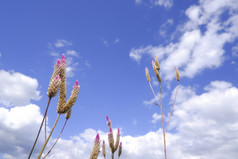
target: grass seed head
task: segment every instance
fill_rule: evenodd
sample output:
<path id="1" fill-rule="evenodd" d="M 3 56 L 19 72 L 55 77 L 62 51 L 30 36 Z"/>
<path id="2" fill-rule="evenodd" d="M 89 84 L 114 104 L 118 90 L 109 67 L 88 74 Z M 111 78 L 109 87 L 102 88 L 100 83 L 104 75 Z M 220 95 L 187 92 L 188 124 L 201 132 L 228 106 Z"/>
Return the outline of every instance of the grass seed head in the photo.
<path id="1" fill-rule="evenodd" d="M 118 153 L 119 158 L 120 157 L 122 152 L 122 142 L 120 142 Z"/>
<path id="2" fill-rule="evenodd" d="M 160 67 L 158 59 L 156 55 L 154 57 L 156 69 L 159 71 L 160 69 Z"/>
<path id="3" fill-rule="evenodd" d="M 63 113 L 66 113 L 69 109 L 73 108 L 72 107 L 75 103 L 77 99 L 80 87 L 78 81 L 76 81 L 74 87 L 73 85 L 73 90 L 71 91 L 71 95 L 66 104 L 64 108 Z"/>
<path id="4" fill-rule="evenodd" d="M 116 151 L 119 145 L 120 139 L 120 129 L 118 128 L 116 142 L 114 147 L 114 151 Z"/>
<path id="5" fill-rule="evenodd" d="M 114 151 L 114 139 L 112 129 L 110 128 L 108 136 L 109 146 L 111 150 L 112 154 Z"/>
<path id="6" fill-rule="evenodd" d="M 158 81 L 161 83 L 161 81 L 162 81 L 158 71 L 156 68 L 155 62 L 152 60 L 152 65 L 153 69 Z"/>
<path id="7" fill-rule="evenodd" d="M 176 77 L 177 81 L 180 81 L 180 77 L 179 72 L 177 67 L 175 65 Z"/>
<path id="8" fill-rule="evenodd" d="M 150 82 L 151 81 L 148 69 L 146 66 L 145 70 L 145 74 L 148 82 Z"/>
<path id="9" fill-rule="evenodd" d="M 47 94 L 49 97 L 53 97 L 56 96 L 61 82 L 61 77 L 60 79 L 59 75 L 56 76 L 51 80 L 49 85 Z"/>
<path id="10" fill-rule="evenodd" d="M 96 137 L 94 141 L 94 146 L 91 154 L 90 159 L 97 159 L 98 156 L 100 151 L 100 137 L 98 133 L 97 133 Z"/>

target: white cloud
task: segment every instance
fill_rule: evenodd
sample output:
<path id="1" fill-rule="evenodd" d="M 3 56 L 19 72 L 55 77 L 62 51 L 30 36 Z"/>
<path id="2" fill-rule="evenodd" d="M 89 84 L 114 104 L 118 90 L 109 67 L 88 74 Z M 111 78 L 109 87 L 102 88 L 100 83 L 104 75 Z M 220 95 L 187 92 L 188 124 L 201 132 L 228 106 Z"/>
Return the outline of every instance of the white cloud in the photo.
<path id="1" fill-rule="evenodd" d="M 174 23 L 173 20 L 174 19 L 168 19 L 164 24 L 163 23 L 159 29 L 159 32 L 160 36 L 166 36 L 167 31 L 168 27 L 172 25 Z"/>
<path id="2" fill-rule="evenodd" d="M 77 58 L 78 54 L 75 50 L 67 50 L 67 54 L 72 56 L 76 56 Z"/>
<path id="3" fill-rule="evenodd" d="M 238 43 L 237 45 L 232 47 L 232 56 L 234 57 L 238 57 Z"/>
<path id="4" fill-rule="evenodd" d="M 57 52 L 51 51 L 53 52 L 50 52 L 51 57 L 52 56 L 59 57 L 61 55 Z"/>
<path id="5" fill-rule="evenodd" d="M 153 119 L 152 119 L 151 123 L 155 124 L 156 123 L 161 119 L 161 114 L 154 113 L 152 116 Z"/>
<path id="6" fill-rule="evenodd" d="M 57 40 L 54 45 L 56 48 L 59 48 L 72 45 L 72 43 L 67 41 L 63 39 L 59 39 L 61 40 Z"/>
<path id="7" fill-rule="evenodd" d="M 177 31 L 182 31 L 182 35 L 177 42 L 172 42 L 165 46 L 161 45 L 157 46 L 153 46 L 149 45 L 145 47 L 132 48 L 130 52 L 130 57 L 138 62 L 140 61 L 144 54 L 148 54 L 151 56 L 157 55 L 160 61 L 162 71 L 165 75 L 165 79 L 171 80 L 175 75 L 173 69 L 174 64 L 180 68 L 180 75 L 185 76 L 191 78 L 205 69 L 209 69 L 216 68 L 222 65 L 224 58 L 225 51 L 224 49 L 224 45 L 229 42 L 233 42 L 238 36 L 238 16 L 236 12 L 238 8 L 234 0 L 221 1 L 217 0 L 209 1 L 211 0 L 204 0 L 200 1 L 200 5 L 194 6 L 189 7 L 185 12 L 189 19 L 185 24 L 183 24 L 184 27 Z M 229 10 L 227 18 L 221 20 L 220 16 Z M 201 29 L 201 25 L 205 26 L 205 31 Z"/>
<path id="8" fill-rule="evenodd" d="M 191 95 L 186 95 L 175 105 L 175 109 L 168 132 L 166 134 L 167 152 L 168 158 L 175 159 L 179 158 L 200 159 L 205 159 L 209 158 L 216 159 L 236 159 L 238 154 L 237 150 L 238 148 L 237 134 L 238 128 L 238 88 L 227 82 L 223 81 L 214 81 L 204 88 L 205 92 L 201 94 L 197 94 L 189 87 L 180 87 L 179 92 L 192 93 Z M 14 108 L 10 110 L 4 108 L 0 108 L 0 135 L 0 141 L 5 144 L 0 147 L 0 151 L 5 157 L 14 159 L 19 158 L 25 158 L 31 145 L 25 143 L 32 143 L 28 136 L 34 136 L 32 131 L 38 130 L 38 125 L 34 123 L 39 123 L 42 117 L 39 112 L 39 107 L 32 105 L 24 107 Z M 138 136 L 122 135 L 121 140 L 123 143 L 123 149 L 121 158 L 128 159 L 143 159 L 147 158 L 152 159 L 163 158 L 163 141 L 162 128 L 157 131 L 151 131 L 143 135 Z M 107 141 L 107 132 L 99 131 L 92 129 L 86 129 L 85 131 L 68 139 L 60 139 L 58 143 L 49 156 L 49 158 L 59 159 L 63 158 L 67 159 L 78 158 L 78 156 L 83 159 L 89 158 L 93 145 L 93 141 L 98 131 L 100 135 L 101 140 L 106 140 L 107 153 L 108 157 L 110 154 Z M 98 159 L 103 159 L 101 153 Z M 49 144 L 53 143 L 54 139 L 52 139 Z M 116 128 L 113 133 L 116 134 Z M 159 114 L 155 115 L 155 119 Z"/>
<path id="9" fill-rule="evenodd" d="M 38 81 L 35 79 L 20 73 L 16 72 L 9 72 L 2 70 L 0 70 L 0 81 L 1 81 L 0 86 L 1 90 L 0 93 L 0 104 L 2 104 L 6 106 L 17 105 L 24 105 L 29 104 L 31 100 L 38 100 L 41 98 L 40 95 L 40 91 L 37 90 L 38 86 Z"/>
<path id="10" fill-rule="evenodd" d="M 27 155 L 30 151 L 32 145 L 33 145 L 35 137 L 39 128 L 40 123 L 42 119 L 42 116 L 41 116 L 39 107 L 35 105 L 32 104 L 21 107 L 17 107 L 9 109 L 4 108 L 0 106 L 0 128 L 1 126 L 0 133 L 0 152 L 3 156 L 4 159 L 8 159 L 27 158 Z M 40 145 L 42 145 L 44 140 L 43 136 L 40 136 L 39 140 L 38 140 Z M 37 145 L 36 147 L 36 151 L 39 151 L 39 147 Z"/>
<path id="11" fill-rule="evenodd" d="M 157 5 L 162 6 L 166 8 L 168 8 L 172 7 L 173 3 L 173 0 L 153 0 L 154 5 Z"/>
<path id="12" fill-rule="evenodd" d="M 173 0 L 150 0 L 150 3 L 154 6 L 158 6 L 156 5 L 161 6 L 162 6 L 166 8 L 169 8 L 173 6 Z M 142 2 L 142 0 L 135 0 L 136 5 L 137 4 L 141 4 Z"/>

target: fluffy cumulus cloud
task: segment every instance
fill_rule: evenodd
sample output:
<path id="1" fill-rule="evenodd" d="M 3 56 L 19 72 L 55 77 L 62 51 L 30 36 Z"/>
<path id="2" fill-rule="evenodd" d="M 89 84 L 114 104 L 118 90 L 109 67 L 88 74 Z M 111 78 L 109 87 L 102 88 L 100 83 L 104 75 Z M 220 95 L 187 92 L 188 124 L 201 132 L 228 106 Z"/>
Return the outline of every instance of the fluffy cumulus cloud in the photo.
<path id="1" fill-rule="evenodd" d="M 155 46 L 149 45 L 145 47 L 132 48 L 129 55 L 133 59 L 139 62 L 144 55 L 148 54 L 152 56 L 156 54 L 161 62 L 161 66 L 165 74 L 165 78 L 170 80 L 170 79 L 174 78 L 173 66 L 176 65 L 180 68 L 181 72 L 181 76 L 184 76 L 192 78 L 198 73 L 208 68 L 208 69 L 215 68 L 221 66 L 224 60 L 224 53 L 225 55 L 224 45 L 233 41 L 238 38 L 238 29 L 237 31 L 238 23 L 238 5 L 235 0 L 228 0 L 224 1 L 214 0 L 201 0 L 199 5 L 190 6 L 185 12 L 186 16 L 188 17 L 188 21 L 180 27 L 177 31 L 181 33 L 181 37 L 176 42 L 172 42 L 164 46 L 162 45 Z"/>
<path id="2" fill-rule="evenodd" d="M 27 158 L 27 154 L 29 153 L 39 126 L 42 119 L 42 115 L 40 114 L 40 110 L 38 106 L 31 104 L 21 107 L 16 107 L 9 109 L 2 107 L 0 107 L 0 152 L 2 155 L 4 159 L 8 159 Z M 39 142 L 42 146 L 43 137 L 42 135 L 39 140 Z M 40 151 L 39 150 L 39 147 L 37 145 L 36 150 Z"/>
<path id="3" fill-rule="evenodd" d="M 8 72 L 4 70 L 0 70 L 0 82 L 1 80 L 0 87 L 1 88 L 0 95 L 0 104 L 2 104 L 6 106 L 17 105 L 24 105 L 29 104 L 32 99 L 35 100 L 39 100 L 40 98 L 40 92 L 36 89 L 38 89 L 38 82 L 36 79 L 32 78 L 20 73 L 16 72 Z"/>
<path id="4" fill-rule="evenodd" d="M 232 159 L 236 159 L 238 154 L 237 150 L 238 148 L 237 134 L 238 128 L 238 88 L 227 82 L 223 81 L 214 81 L 205 87 L 203 94 L 196 94 L 193 88 L 181 86 L 179 91 L 178 102 L 175 106 L 175 109 L 168 132 L 166 133 L 168 158 L 175 159 L 179 158 L 200 159 L 205 159 L 209 158 L 216 159 L 222 159 L 227 158 Z M 28 106 L 8 109 L 4 108 L 0 108 L 0 144 L 0 150 L 4 158 L 9 159 L 26 158 L 28 152 L 35 134 L 42 117 L 37 106 L 33 105 L 26 105 Z M 122 135 L 121 140 L 123 143 L 123 150 L 121 158 L 128 159 L 143 159 L 147 158 L 152 159 L 163 158 L 163 141 L 162 128 L 157 131 L 150 131 L 143 135 L 138 136 Z M 87 159 L 90 155 L 96 134 L 99 133 L 101 140 L 106 140 L 107 151 L 107 155 L 111 155 L 108 147 L 107 138 L 107 132 L 99 131 L 92 129 L 86 129 L 85 131 L 68 139 L 60 139 L 54 150 L 50 153 L 49 158 L 59 159 L 63 158 L 67 159 L 78 158 Z M 49 142 L 49 146 L 53 144 L 54 138 Z M 159 120 L 158 113 L 153 118 Z M 98 159 L 103 159 L 101 153 Z M 114 133 L 116 136 L 116 129 Z M 48 147 L 46 151 L 50 148 Z"/>

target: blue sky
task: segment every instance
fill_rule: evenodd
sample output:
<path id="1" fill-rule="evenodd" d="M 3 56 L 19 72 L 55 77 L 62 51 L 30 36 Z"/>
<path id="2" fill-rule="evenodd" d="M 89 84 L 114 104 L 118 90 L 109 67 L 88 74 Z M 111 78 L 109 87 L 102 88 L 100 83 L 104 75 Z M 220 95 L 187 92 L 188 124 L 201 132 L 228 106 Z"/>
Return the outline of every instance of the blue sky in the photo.
<path id="1" fill-rule="evenodd" d="M 167 136 L 168 158 L 213 159 L 228 158 L 235 159 L 237 155 L 238 106 L 238 3 L 234 0 L 202 0 L 198 1 L 184 0 L 179 1 L 163 0 L 91 1 L 58 1 L 34 2 L 30 1 L 0 2 L 0 9 L 0 116 L 0 158 L 6 159 L 25 158 L 29 152 L 42 118 L 48 99 L 46 94 L 54 63 L 65 54 L 68 63 L 67 68 L 67 97 L 69 98 L 73 84 L 77 79 L 81 87 L 77 101 L 73 109 L 72 115 L 59 142 L 48 158 L 63 158 L 89 158 L 94 138 L 98 132 L 103 140 L 107 140 L 108 128 L 106 124 L 106 114 L 111 119 L 113 128 L 120 128 L 122 132 L 123 151 L 121 157 L 127 159 L 158 158 L 163 158 L 162 131 L 159 108 L 153 105 L 154 97 L 146 80 L 144 70 L 146 66 L 149 68 L 153 87 L 158 92 L 159 88 L 154 76 L 151 61 L 155 55 L 159 58 L 161 69 L 163 96 L 163 111 L 167 122 L 176 84 L 174 65 L 179 68 L 181 79 L 175 110 Z M 48 115 L 48 131 L 52 126 L 57 116 L 56 109 L 58 96 L 52 99 Z M 62 116 L 49 144 L 50 145 L 58 135 L 65 120 Z M 38 153 L 43 141 L 43 136 L 41 136 L 34 155 Z"/>

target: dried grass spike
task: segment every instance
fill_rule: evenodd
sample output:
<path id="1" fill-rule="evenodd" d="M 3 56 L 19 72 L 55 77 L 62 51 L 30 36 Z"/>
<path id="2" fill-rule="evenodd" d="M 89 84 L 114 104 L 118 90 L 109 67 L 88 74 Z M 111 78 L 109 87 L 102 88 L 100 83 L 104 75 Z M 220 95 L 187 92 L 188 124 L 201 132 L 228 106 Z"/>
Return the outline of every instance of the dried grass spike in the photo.
<path id="1" fill-rule="evenodd" d="M 59 75 L 58 75 L 52 79 L 49 85 L 47 94 L 50 98 L 56 96 L 61 82 L 61 77 L 60 79 Z"/>
<path id="2" fill-rule="evenodd" d="M 154 57 L 156 68 L 158 70 L 160 70 L 160 67 L 158 59 L 156 55 Z"/>
<path id="3" fill-rule="evenodd" d="M 151 81 L 148 69 L 146 66 L 145 70 L 145 74 L 148 82 L 150 82 Z"/>
<path id="4" fill-rule="evenodd" d="M 116 141 L 114 148 L 114 151 L 116 151 L 119 145 L 120 139 L 120 129 L 118 128 L 117 136 Z"/>
<path id="5" fill-rule="evenodd" d="M 108 116 L 106 116 L 107 122 L 109 129 L 109 130 L 113 128 L 112 127 L 111 121 Z"/>
<path id="6" fill-rule="evenodd" d="M 179 72 L 177 67 L 175 65 L 176 77 L 177 81 L 180 81 L 180 77 Z"/>
<path id="7" fill-rule="evenodd" d="M 118 153 L 118 157 L 120 157 L 122 152 L 122 142 L 120 142 Z"/>
<path id="8" fill-rule="evenodd" d="M 73 108 L 72 107 L 75 103 L 77 99 L 79 91 L 80 86 L 79 85 L 78 81 L 76 79 L 75 85 L 73 87 L 73 91 L 72 89 L 71 95 L 64 108 L 63 114 L 64 113 L 66 113 L 69 109 Z"/>
<path id="9" fill-rule="evenodd" d="M 112 129 L 110 128 L 108 136 L 109 146 L 111 150 L 112 154 L 114 151 L 114 139 Z"/>
<path id="10" fill-rule="evenodd" d="M 60 63 L 60 74 L 61 82 L 60 87 L 59 91 L 60 90 L 58 103 L 57 110 L 58 113 L 65 113 L 65 110 L 64 110 L 66 103 L 66 90 L 67 92 L 66 85 L 66 62 L 64 54 L 63 53 Z"/>
<path id="11" fill-rule="evenodd" d="M 156 68 L 155 63 L 152 59 L 152 66 L 158 81 L 159 81 L 160 84 L 161 82 L 162 81 L 158 71 Z"/>
<path id="12" fill-rule="evenodd" d="M 97 159 L 98 156 L 100 151 L 100 137 L 98 133 L 97 134 L 94 142 L 94 146 L 91 154 L 90 159 Z"/>

